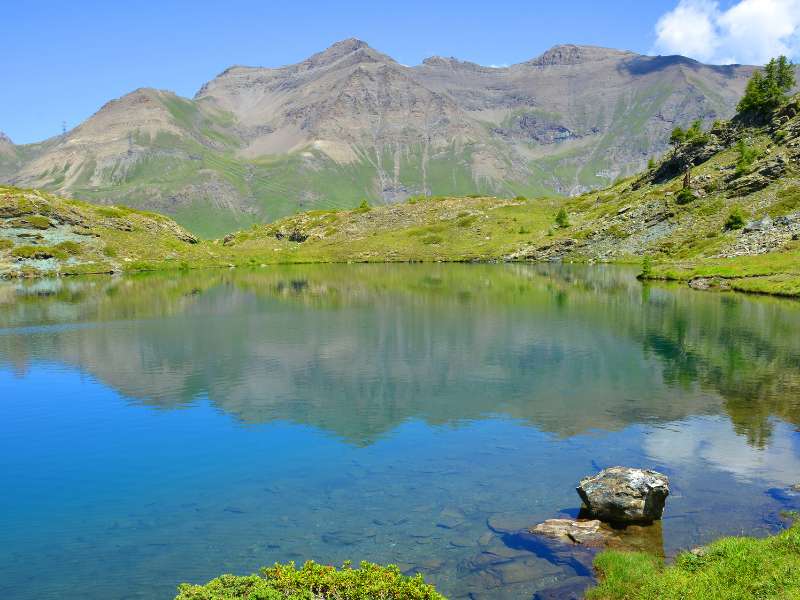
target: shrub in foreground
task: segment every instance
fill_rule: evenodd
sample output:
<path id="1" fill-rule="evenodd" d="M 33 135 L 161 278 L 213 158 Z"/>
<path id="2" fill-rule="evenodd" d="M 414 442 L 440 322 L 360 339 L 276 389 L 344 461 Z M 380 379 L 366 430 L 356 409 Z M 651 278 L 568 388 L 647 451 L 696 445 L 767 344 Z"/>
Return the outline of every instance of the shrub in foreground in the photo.
<path id="1" fill-rule="evenodd" d="M 762 539 L 743 537 L 723 538 L 711 544 L 698 553 L 686 552 L 679 555 L 672 566 L 665 567 L 661 560 L 649 554 L 606 551 L 599 554 L 594 563 L 602 582 L 587 592 L 586 600 L 649 600 L 655 598 L 666 600 L 779 599 L 800 598 L 800 525 L 796 524 L 789 529 L 777 535 Z"/>
<path id="2" fill-rule="evenodd" d="M 262 570 L 261 574 L 245 576 L 224 575 L 204 585 L 181 584 L 176 600 L 370 600 L 374 599 L 389 600 L 446 600 L 430 585 L 425 583 L 421 575 L 410 577 L 402 575 L 396 566 L 390 565 L 386 567 L 364 561 L 355 569 L 347 563 L 340 569 L 308 561 L 299 569 L 292 563 L 284 565 L 280 564 Z"/>

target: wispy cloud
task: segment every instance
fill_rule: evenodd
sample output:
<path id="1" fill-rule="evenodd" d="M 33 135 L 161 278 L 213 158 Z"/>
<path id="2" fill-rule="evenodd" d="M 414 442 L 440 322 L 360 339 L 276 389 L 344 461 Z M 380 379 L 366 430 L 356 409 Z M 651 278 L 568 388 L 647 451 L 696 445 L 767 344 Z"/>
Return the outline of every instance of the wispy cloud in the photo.
<path id="1" fill-rule="evenodd" d="M 762 64 L 772 57 L 782 54 L 796 58 L 800 55 L 800 0 L 740 0 L 724 11 L 716 0 L 680 0 L 674 9 L 662 15 L 655 26 L 656 40 L 653 51 L 662 54 L 681 54 L 706 62 L 725 64 L 729 63 Z"/>

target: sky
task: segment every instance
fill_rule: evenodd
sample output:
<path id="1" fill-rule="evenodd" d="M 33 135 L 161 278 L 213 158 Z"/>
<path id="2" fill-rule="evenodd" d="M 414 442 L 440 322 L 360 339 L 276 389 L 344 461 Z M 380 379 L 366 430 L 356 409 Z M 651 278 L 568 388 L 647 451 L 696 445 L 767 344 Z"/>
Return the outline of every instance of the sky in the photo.
<path id="1" fill-rule="evenodd" d="M 276 66 L 297 62 L 339 40 L 355 36 L 404 64 L 415 65 L 431 55 L 453 56 L 485 65 L 503 66 L 531 59 L 554 45 L 565 43 L 598 45 L 650 54 L 681 54 L 710 63 L 760 64 L 779 53 L 800 59 L 800 0 L 615 0 L 608 2 L 585 0 L 405 1 L 401 2 L 359 1 L 192 1 L 162 0 L 158 2 L 17 1 L 0 0 L 0 129 L 19 144 L 40 141 L 79 124 L 107 102 L 140 87 L 167 89 L 189 98 L 201 85 L 231 65 Z"/>

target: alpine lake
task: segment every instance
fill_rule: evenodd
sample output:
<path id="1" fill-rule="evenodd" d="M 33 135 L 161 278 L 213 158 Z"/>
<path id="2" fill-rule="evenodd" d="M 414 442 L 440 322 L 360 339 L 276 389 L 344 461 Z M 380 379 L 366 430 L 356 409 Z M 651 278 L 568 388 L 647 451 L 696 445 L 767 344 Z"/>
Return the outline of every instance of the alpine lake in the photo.
<path id="1" fill-rule="evenodd" d="M 766 535 L 785 527 L 785 512 L 800 509 L 800 495 L 790 488 L 800 477 L 800 302 L 773 298 L 692 291 L 685 286 L 639 283 L 635 270 L 611 265 L 312 265 L 0 283 L 0 597 L 19 600 L 172 598 L 180 581 L 201 583 L 225 572 L 245 574 L 276 562 L 313 560 L 338 565 L 347 560 L 397 564 L 404 573 L 420 572 L 450 599 L 543 599 L 592 584 L 591 566 L 517 532 L 546 519 L 577 514 L 580 502 L 574 488 L 580 479 L 612 464 L 651 468 L 669 475 L 671 486 L 664 517 L 649 541 L 651 551 L 667 556 L 728 534 Z"/>

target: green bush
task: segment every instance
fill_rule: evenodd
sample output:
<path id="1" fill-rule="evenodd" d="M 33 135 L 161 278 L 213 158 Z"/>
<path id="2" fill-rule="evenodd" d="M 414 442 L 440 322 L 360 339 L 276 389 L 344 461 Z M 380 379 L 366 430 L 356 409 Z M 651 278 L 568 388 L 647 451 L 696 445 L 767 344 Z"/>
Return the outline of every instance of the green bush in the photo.
<path id="1" fill-rule="evenodd" d="M 518 195 L 516 196 L 515 196 L 514 200 L 520 202 L 526 202 L 527 200 L 526 196 Z"/>
<path id="2" fill-rule="evenodd" d="M 744 139 L 740 139 L 738 142 L 736 147 L 739 154 L 739 157 L 736 164 L 736 176 L 740 176 L 747 173 L 752 165 L 761 155 L 761 151 L 757 148 L 749 146 Z"/>
<path id="3" fill-rule="evenodd" d="M 340 569 L 308 561 L 299 569 L 292 563 L 263 569 L 259 575 L 242 576 L 224 575 L 204 585 L 181 584 L 175 600 L 374 600 L 446 600 L 430 585 L 425 583 L 421 575 L 411 577 L 403 576 L 395 565 L 385 567 L 363 561 L 355 570 L 347 563 Z"/>
<path id="4" fill-rule="evenodd" d="M 15 245 L 14 244 L 11 240 L 7 239 L 0 239 L 0 250 L 5 250 L 13 247 Z"/>
<path id="5" fill-rule="evenodd" d="M 642 262 L 642 268 L 641 277 L 646 279 L 652 277 L 652 258 L 648 255 L 644 255 Z"/>
<path id="6" fill-rule="evenodd" d="M 556 225 L 560 228 L 568 228 L 570 225 L 569 218 L 566 210 L 563 206 L 558 212 L 556 216 L 555 221 Z"/>
<path id="7" fill-rule="evenodd" d="M 676 194 L 676 203 L 679 205 L 685 205 L 690 203 L 696 200 L 696 197 L 689 188 L 683 188 Z"/>
<path id="8" fill-rule="evenodd" d="M 725 230 L 737 230 L 743 228 L 745 223 L 745 218 L 741 210 L 737 207 L 732 210 L 729 214 L 725 222 L 724 227 Z"/>
<path id="9" fill-rule="evenodd" d="M 360 204 L 353 212 L 358 213 L 363 213 L 368 212 L 372 209 L 369 203 L 366 199 L 362 199 L 361 203 Z"/>

